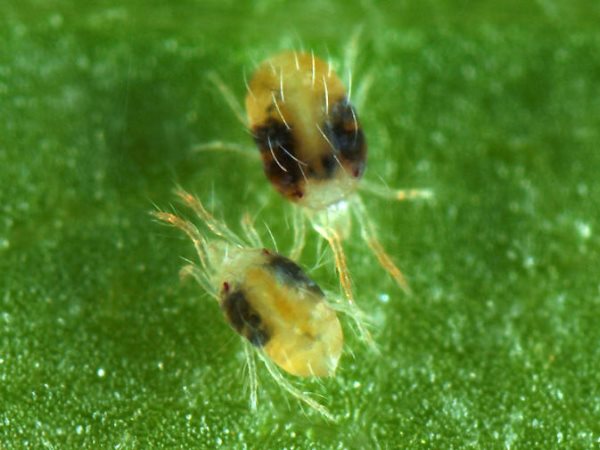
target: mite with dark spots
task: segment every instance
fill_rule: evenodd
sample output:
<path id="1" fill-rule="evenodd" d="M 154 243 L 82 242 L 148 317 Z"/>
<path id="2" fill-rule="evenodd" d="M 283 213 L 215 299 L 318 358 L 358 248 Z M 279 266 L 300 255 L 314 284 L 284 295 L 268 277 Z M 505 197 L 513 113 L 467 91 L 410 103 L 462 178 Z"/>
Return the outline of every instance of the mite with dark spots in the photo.
<path id="1" fill-rule="evenodd" d="M 243 336 L 252 344 L 257 347 L 262 347 L 268 342 L 270 335 L 262 321 L 260 315 L 252 307 L 241 290 L 229 293 L 229 286 L 226 282 L 227 289 L 224 289 L 221 301 L 221 307 L 227 319 L 234 330 L 239 334 Z"/>
<path id="2" fill-rule="evenodd" d="M 254 139 L 261 153 L 265 174 L 272 184 L 278 187 L 280 191 L 289 197 L 294 199 L 303 197 L 301 185 L 304 180 L 301 167 L 297 163 L 297 159 L 295 155 L 295 145 L 294 138 L 290 130 L 283 124 L 275 120 L 270 120 L 265 125 L 254 130 Z"/>
<path id="3" fill-rule="evenodd" d="M 278 280 L 287 285 L 296 287 L 298 289 L 302 289 L 315 294 L 319 297 L 323 297 L 324 293 L 316 283 L 305 274 L 301 267 L 288 258 L 275 254 L 270 254 L 270 258 L 268 259 L 267 268 L 273 272 Z"/>
<path id="4" fill-rule="evenodd" d="M 245 101 L 247 118 L 246 123 L 260 152 L 264 171 L 269 181 L 284 198 L 301 207 L 305 214 L 295 217 L 297 239 L 291 255 L 294 260 L 302 253 L 306 218 L 321 236 L 326 239 L 332 249 L 341 285 L 348 300 L 353 304 L 353 294 L 342 243 L 351 233 L 352 214 L 358 222 L 361 235 L 382 266 L 404 290 L 410 290 L 405 277 L 379 242 L 375 226 L 357 192 L 361 188 L 383 197 L 399 200 L 430 196 L 429 191 L 409 190 L 395 190 L 371 184 L 362 179 L 365 171 L 367 158 L 367 143 L 357 112 L 344 85 L 330 64 L 308 53 L 284 51 L 268 59 L 259 65 L 248 83 L 248 90 Z M 228 99 L 232 98 L 222 84 L 216 84 Z"/>
<path id="5" fill-rule="evenodd" d="M 303 270 L 300 266 L 290 259 L 263 247 L 254 228 L 247 220 L 243 222 L 246 233 L 245 239 L 239 237 L 207 211 L 199 200 L 183 190 L 178 190 L 177 195 L 182 202 L 191 208 L 214 235 L 216 239 L 209 239 L 192 223 L 171 213 L 163 212 L 154 212 L 155 217 L 183 231 L 191 239 L 198 254 L 198 265 L 191 264 L 182 268 L 182 274 L 193 276 L 207 292 L 217 300 L 225 318 L 233 330 L 245 339 L 265 363 L 271 374 L 282 387 L 294 396 L 325 415 L 329 414 L 324 407 L 293 386 L 276 370 L 275 365 L 292 375 L 303 377 L 328 377 L 334 375 L 341 355 L 344 341 L 342 329 L 335 310 L 328 302 L 323 291 Z M 255 399 L 256 384 L 255 377 L 251 374 L 253 393 Z M 247 352 L 250 368 L 255 366 Z"/>
<path id="6" fill-rule="evenodd" d="M 289 373 L 299 376 L 330 376 L 334 374 L 343 344 L 342 331 L 334 310 L 327 305 L 324 293 L 314 281 L 309 278 L 299 266 L 287 258 L 269 250 L 256 248 L 244 248 L 236 251 L 230 247 L 226 250 L 228 262 L 213 279 L 215 283 L 220 282 L 222 287 L 219 293 L 219 302 L 232 328 L 254 345 L 262 348 L 272 361 Z"/>
<path id="7" fill-rule="evenodd" d="M 338 201 L 354 191 L 365 167 L 367 146 L 357 115 L 347 96 L 343 83 L 325 62 L 309 54 L 284 52 L 270 59 L 258 68 L 249 84 L 249 92 L 246 98 L 246 107 L 250 129 L 261 154 L 266 176 L 276 189 L 289 200 L 311 208 L 318 209 Z M 335 195 L 324 195 L 324 192 L 334 191 Z"/>
<path id="8" fill-rule="evenodd" d="M 332 107 L 331 112 L 324 127 L 324 133 L 327 137 L 333 148 L 338 149 L 339 154 L 334 152 L 338 159 L 345 161 L 355 178 L 361 178 L 366 164 L 366 144 L 364 134 L 357 122 L 356 115 L 352 105 L 346 100 L 339 102 Z"/>

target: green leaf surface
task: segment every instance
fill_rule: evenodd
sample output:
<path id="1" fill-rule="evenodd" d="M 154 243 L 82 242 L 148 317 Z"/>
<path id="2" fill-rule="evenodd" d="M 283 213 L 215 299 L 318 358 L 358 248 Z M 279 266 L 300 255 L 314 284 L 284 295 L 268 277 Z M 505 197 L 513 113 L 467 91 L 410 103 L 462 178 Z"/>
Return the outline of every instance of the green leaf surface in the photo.
<path id="1" fill-rule="evenodd" d="M 461 0 L 378 2 L 184 1 L 160 3 L 109 0 L 100 2 L 4 1 L 0 8 L 0 448 L 591 448 L 600 446 L 600 5 L 595 1 L 467 2 Z M 195 145 L 217 139 L 252 146 L 251 139 L 206 75 L 214 70 L 242 101 L 245 72 L 278 49 L 304 47 L 339 64 L 357 26 L 362 25 L 353 77 L 357 85 L 371 76 L 372 88 L 360 113 L 370 150 L 367 179 L 399 187 L 432 188 L 435 200 L 395 203 L 364 195 L 363 199 L 380 231 L 383 244 L 408 276 L 414 295 L 406 296 L 378 266 L 355 230 L 346 247 L 359 304 L 374 318 L 377 355 L 348 333 L 347 346 L 335 379 L 299 382 L 301 388 L 315 393 L 339 420 L 331 424 L 284 393 L 260 366 L 259 410 L 250 411 L 241 340 L 227 326 L 217 305 L 192 282 L 178 280 L 178 268 L 195 253 L 187 238 L 153 221 L 148 213 L 156 207 L 180 210 L 171 191 L 177 183 L 197 195 L 234 228 L 245 211 L 270 227 L 281 250 L 291 245 L 290 209 L 265 181 L 259 161 L 235 154 L 194 152 Z M 339 291 L 330 256 L 312 234 L 301 262 L 325 289 Z"/>

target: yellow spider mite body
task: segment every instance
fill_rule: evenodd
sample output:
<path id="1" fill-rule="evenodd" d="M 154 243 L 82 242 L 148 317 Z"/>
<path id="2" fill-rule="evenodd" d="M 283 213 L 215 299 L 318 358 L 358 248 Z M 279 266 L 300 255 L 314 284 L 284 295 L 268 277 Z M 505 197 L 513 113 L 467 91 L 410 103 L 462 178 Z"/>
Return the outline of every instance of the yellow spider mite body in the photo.
<path id="1" fill-rule="evenodd" d="M 193 223 L 168 212 L 155 212 L 154 216 L 186 233 L 192 241 L 198 254 L 199 264 L 184 266 L 181 274 L 192 275 L 207 292 L 217 300 L 229 325 L 254 348 L 278 383 L 291 394 L 326 416 L 332 418 L 325 408 L 292 385 L 273 366 L 272 362 L 290 374 L 301 377 L 325 377 L 334 376 L 343 347 L 343 333 L 336 312 L 327 302 L 324 293 L 294 261 L 263 247 L 257 234 L 248 218 L 242 223 L 246 232 L 246 241 L 242 240 L 224 224 L 213 217 L 196 197 L 180 189 L 176 192 L 180 199 L 196 213 L 216 238 L 211 240 L 206 238 Z M 253 372 L 254 361 L 247 345 L 246 352 L 251 373 L 251 391 L 252 405 L 256 404 L 256 378 Z"/>
<path id="2" fill-rule="evenodd" d="M 305 53 L 284 52 L 273 57 L 259 67 L 250 81 L 246 104 L 249 125 L 261 154 L 266 176 L 277 190 L 289 200 L 312 209 L 320 209 L 337 202 L 354 191 L 365 167 L 367 149 L 365 139 L 355 111 L 348 98 L 343 83 L 325 62 Z"/>
<path id="3" fill-rule="evenodd" d="M 343 347 L 343 334 L 337 315 L 325 302 L 324 294 L 315 282 L 308 278 L 299 266 L 289 259 L 265 249 L 231 249 L 215 279 L 221 286 L 219 302 L 227 320 L 234 330 L 244 337 L 253 345 L 262 349 L 277 365 L 290 374 L 303 377 L 312 376 L 332 376 L 335 372 Z"/>
<path id="4" fill-rule="evenodd" d="M 361 188 L 381 196 L 398 200 L 430 196 L 427 191 L 389 189 L 361 181 L 366 166 L 367 148 L 366 140 L 357 115 L 345 87 L 330 65 L 311 54 L 286 51 L 276 55 L 259 65 L 248 84 L 248 91 L 245 102 L 248 126 L 260 151 L 265 174 L 271 183 L 285 198 L 302 207 L 313 227 L 329 244 L 333 251 L 337 270 L 346 296 L 352 302 L 353 296 L 342 243 L 350 234 L 352 213 L 357 218 L 362 236 L 384 269 L 389 272 L 402 288 L 409 290 L 406 280 L 378 240 L 376 230 L 356 190 Z M 298 239 L 291 256 L 296 259 L 302 251 L 303 239 Z M 304 234 L 304 218 L 295 220 L 301 229 L 298 234 Z M 231 95 L 221 86 L 230 104 Z"/>

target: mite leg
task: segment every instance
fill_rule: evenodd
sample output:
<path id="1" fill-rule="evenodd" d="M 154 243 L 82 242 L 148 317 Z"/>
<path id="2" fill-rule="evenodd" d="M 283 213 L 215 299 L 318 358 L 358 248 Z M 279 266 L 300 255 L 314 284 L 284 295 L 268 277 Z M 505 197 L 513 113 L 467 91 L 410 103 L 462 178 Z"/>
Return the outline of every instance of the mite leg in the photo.
<path id="1" fill-rule="evenodd" d="M 343 70 L 346 77 L 346 83 L 348 95 L 348 100 L 355 106 L 358 111 L 362 110 L 367 100 L 369 92 L 373 82 L 373 69 L 369 70 L 366 75 L 361 76 L 361 82 L 354 90 L 353 81 L 353 77 L 359 52 L 359 42 L 363 30 L 363 26 L 356 26 L 349 41 L 344 50 L 344 58 Z"/>
<path id="2" fill-rule="evenodd" d="M 355 67 L 359 49 L 359 41 L 363 31 L 363 25 L 359 25 L 354 28 L 347 44 L 344 49 L 343 61 L 344 65 L 344 71 L 349 73 L 353 72 Z"/>
<path id="3" fill-rule="evenodd" d="M 207 75 L 208 80 L 217 88 L 232 111 L 236 117 L 245 128 L 248 128 L 248 124 L 244 110 L 231 90 L 223 81 L 216 72 L 210 71 Z"/>
<path id="4" fill-rule="evenodd" d="M 337 232 L 329 227 L 313 224 L 314 229 L 324 238 L 326 239 L 334 255 L 335 266 L 338 273 L 343 292 L 348 302 L 354 310 L 359 310 L 354 300 L 350 275 L 347 266 L 346 257 L 343 248 L 341 238 Z M 351 315 L 354 322 L 362 339 L 369 343 L 373 342 L 372 336 L 358 315 Z"/>
<path id="5" fill-rule="evenodd" d="M 363 110 L 368 98 L 369 92 L 373 83 L 374 78 L 372 72 L 370 72 L 363 76 L 360 84 L 357 88 L 352 103 L 356 107 L 357 111 Z"/>
<path id="6" fill-rule="evenodd" d="M 395 189 L 370 182 L 366 180 L 361 180 L 360 189 L 385 199 L 400 201 L 418 199 L 431 199 L 433 196 L 433 192 L 428 189 Z"/>
<path id="7" fill-rule="evenodd" d="M 330 413 L 328 409 L 291 384 L 281 373 L 272 361 L 259 350 L 257 350 L 259 358 L 263 361 L 269 373 L 279 386 L 295 398 L 304 403 L 330 421 L 335 422 L 334 416 Z"/>
<path id="8" fill-rule="evenodd" d="M 300 257 L 302 253 L 305 243 L 306 227 L 306 220 L 299 208 L 294 208 L 293 213 L 293 220 L 292 227 L 293 225 L 294 238 L 293 245 L 290 254 L 290 259 L 297 261 Z"/>
<path id="9" fill-rule="evenodd" d="M 195 145 L 192 149 L 192 152 L 199 153 L 211 151 L 220 152 L 230 152 L 255 160 L 260 160 L 260 154 L 255 148 L 249 147 L 234 143 L 217 140 Z"/>
<path id="10" fill-rule="evenodd" d="M 401 271 L 395 264 L 383 247 L 379 241 L 375 227 L 373 223 L 369 218 L 362 202 L 359 198 L 356 203 L 355 212 L 360 225 L 362 237 L 378 260 L 380 264 L 394 279 L 401 288 L 407 293 L 411 293 L 410 288 L 405 277 Z"/>
<path id="11" fill-rule="evenodd" d="M 346 257 L 343 248 L 340 236 L 336 231 L 326 226 L 314 224 L 313 226 L 318 233 L 325 239 L 326 239 L 334 255 L 334 260 L 336 268 L 345 297 L 351 302 L 354 302 L 353 297 L 351 281 L 347 266 Z"/>
<path id="12" fill-rule="evenodd" d="M 203 269 L 208 270 L 207 261 L 207 246 L 206 241 L 195 226 L 191 223 L 173 214 L 159 211 L 150 213 L 156 218 L 170 225 L 180 229 L 191 239 L 198 254 L 199 259 Z"/>
<path id="13" fill-rule="evenodd" d="M 248 240 L 251 245 L 256 248 L 260 248 L 263 247 L 262 241 L 256 230 L 254 225 L 254 221 L 250 215 L 246 212 L 243 216 L 241 223 L 244 234 Z"/>
<path id="14" fill-rule="evenodd" d="M 217 220 L 212 214 L 208 212 L 198 198 L 179 187 L 178 186 L 175 190 L 176 195 L 180 198 L 182 202 L 192 209 L 205 223 L 210 230 L 215 234 L 228 241 L 244 247 L 244 243 L 223 223 Z"/>
<path id="15" fill-rule="evenodd" d="M 368 330 L 371 324 L 367 315 L 354 303 L 346 302 L 334 296 L 327 296 L 331 301 L 327 303 L 332 309 L 345 315 L 350 317 L 354 323 L 352 327 L 357 336 L 369 346 L 371 350 L 380 355 L 380 351 L 376 343 Z"/>
<path id="16" fill-rule="evenodd" d="M 216 299 L 218 300 L 217 292 L 214 288 L 205 272 L 200 269 L 193 264 L 187 264 L 181 268 L 179 273 L 180 279 L 184 279 L 191 276 L 198 282 L 203 289 Z"/>
<path id="17" fill-rule="evenodd" d="M 249 378 L 250 400 L 250 406 L 253 411 L 257 409 L 257 397 L 258 383 L 257 379 L 255 358 L 254 354 L 254 350 L 250 344 L 246 342 L 244 344 L 244 349 L 245 355 Z"/>

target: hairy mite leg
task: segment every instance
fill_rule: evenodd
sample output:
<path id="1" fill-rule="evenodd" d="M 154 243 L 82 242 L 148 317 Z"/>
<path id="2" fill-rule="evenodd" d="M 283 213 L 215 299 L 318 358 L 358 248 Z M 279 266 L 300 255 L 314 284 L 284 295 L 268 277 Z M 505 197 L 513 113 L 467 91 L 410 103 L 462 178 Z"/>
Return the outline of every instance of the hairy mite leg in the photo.
<path id="1" fill-rule="evenodd" d="M 364 342 L 368 345 L 371 350 L 378 354 L 381 353 L 376 343 L 368 329 L 372 324 L 369 317 L 354 303 L 343 300 L 334 296 L 330 296 L 329 306 L 336 311 L 341 313 L 351 318 L 353 322 L 350 326 L 353 328 L 353 332 Z M 354 356 L 352 349 L 347 350 Z"/>
<path id="2" fill-rule="evenodd" d="M 400 201 L 418 199 L 429 199 L 433 198 L 433 192 L 428 189 L 395 189 L 364 180 L 362 180 L 359 189 L 363 190 L 379 197 L 392 200 Z"/>
<path id="3" fill-rule="evenodd" d="M 373 83 L 374 78 L 372 72 L 370 72 L 363 76 L 360 84 L 356 90 L 356 95 L 354 96 L 353 103 L 359 111 L 363 109 L 368 97 L 370 89 Z"/>
<path id="4" fill-rule="evenodd" d="M 348 100 L 353 103 L 357 110 L 362 110 L 366 102 L 371 87 L 373 82 L 373 69 L 369 70 L 367 74 L 361 77 L 362 79 L 356 90 L 353 90 L 353 73 L 355 69 L 359 51 L 359 43 L 363 30 L 363 26 L 356 26 L 349 41 L 344 50 L 343 65 L 343 72 L 347 78 L 346 82 L 348 95 Z"/>
<path id="5" fill-rule="evenodd" d="M 363 26 L 357 26 L 352 33 L 350 39 L 344 49 L 343 66 L 344 72 L 351 74 L 355 67 L 356 61 L 358 54 L 359 40 L 363 30 Z M 351 82 L 347 83 L 349 87 L 348 91 L 349 95 L 351 92 L 350 85 L 351 87 Z"/>
<path id="6" fill-rule="evenodd" d="M 222 80 L 216 72 L 210 71 L 207 76 L 208 80 L 216 87 L 223 97 L 229 107 L 238 120 L 243 126 L 245 130 L 249 130 L 245 112 L 241 105 L 232 91 Z M 196 145 L 192 149 L 193 152 L 215 151 L 236 153 L 254 159 L 260 159 L 260 155 L 254 149 L 235 143 L 216 140 Z"/>
<path id="7" fill-rule="evenodd" d="M 243 216 L 241 223 L 244 233 L 246 237 L 253 247 L 258 248 L 262 246 L 262 241 L 259 236 L 254 225 L 254 222 L 250 214 L 246 212 Z"/>
<path id="8" fill-rule="evenodd" d="M 203 268 L 207 268 L 207 256 L 206 241 L 202 235 L 199 232 L 195 225 L 170 213 L 157 211 L 150 213 L 156 218 L 170 225 L 180 229 L 191 239 L 196 250 Z"/>
<path id="9" fill-rule="evenodd" d="M 314 224 L 315 230 L 329 243 L 334 255 L 335 264 L 340 280 L 344 294 L 349 301 L 353 302 L 353 297 L 351 281 L 347 266 L 346 257 L 344 252 L 339 234 L 334 230 L 324 226 Z"/>
<path id="10" fill-rule="evenodd" d="M 357 198 L 355 213 L 360 226 L 362 236 L 373 253 L 377 258 L 380 264 L 394 279 L 401 288 L 407 293 L 412 293 L 405 277 L 401 271 L 396 265 L 380 243 L 377 237 L 377 233 L 373 222 L 369 219 L 365 208 L 361 200 Z"/>
<path id="11" fill-rule="evenodd" d="M 208 80 L 218 89 L 223 96 L 226 102 L 236 117 L 242 125 L 246 128 L 248 128 L 248 124 L 244 110 L 231 90 L 222 80 L 216 72 L 210 71 L 207 76 Z"/>
<path id="12" fill-rule="evenodd" d="M 179 273 L 181 279 L 187 278 L 188 276 L 192 276 L 200 285 L 207 292 L 216 299 L 218 299 L 216 290 L 215 290 L 210 281 L 202 270 L 201 270 L 193 264 L 188 264 L 181 268 Z"/>
<path id="13" fill-rule="evenodd" d="M 197 198 L 178 187 L 175 191 L 176 195 L 201 218 L 212 232 L 218 236 L 222 237 L 224 239 L 241 246 L 245 245 L 240 240 L 235 233 L 234 233 L 223 223 L 214 218 L 214 216 L 208 212 Z"/>
<path id="14" fill-rule="evenodd" d="M 307 395 L 306 393 L 302 392 L 286 379 L 275 366 L 275 365 L 270 359 L 266 357 L 262 351 L 257 351 L 259 358 L 262 360 L 270 374 L 276 382 L 282 388 L 295 398 L 303 402 L 329 420 L 335 422 L 336 420 L 326 407 L 325 407 Z"/>
<path id="15" fill-rule="evenodd" d="M 341 286 L 348 303 L 351 305 L 353 310 L 359 310 L 355 303 L 352 289 L 352 285 L 342 244 L 342 240 L 338 232 L 326 226 L 313 224 L 314 229 L 328 242 L 330 247 L 333 251 L 335 264 L 339 277 Z M 360 337 L 370 345 L 373 346 L 373 340 L 370 333 L 359 316 L 352 314 L 351 316 L 354 321 L 359 333 Z"/>
<path id="16" fill-rule="evenodd" d="M 255 357 L 254 350 L 251 344 L 247 343 L 244 343 L 244 350 L 248 372 L 249 377 L 250 399 L 250 406 L 252 410 L 257 410 L 257 400 L 258 382 L 257 378 Z"/>
<path id="17" fill-rule="evenodd" d="M 299 208 L 295 208 L 293 212 L 293 219 L 294 239 L 293 246 L 290 253 L 290 258 L 293 260 L 298 260 L 302 253 L 305 243 L 306 228 L 305 223 L 305 218 L 303 213 Z"/>
<path id="18" fill-rule="evenodd" d="M 192 152 L 199 153 L 211 151 L 220 152 L 231 152 L 255 160 L 260 160 L 260 153 L 256 152 L 256 149 L 252 147 L 248 147 L 235 143 L 216 140 L 196 145 L 192 148 Z"/>

